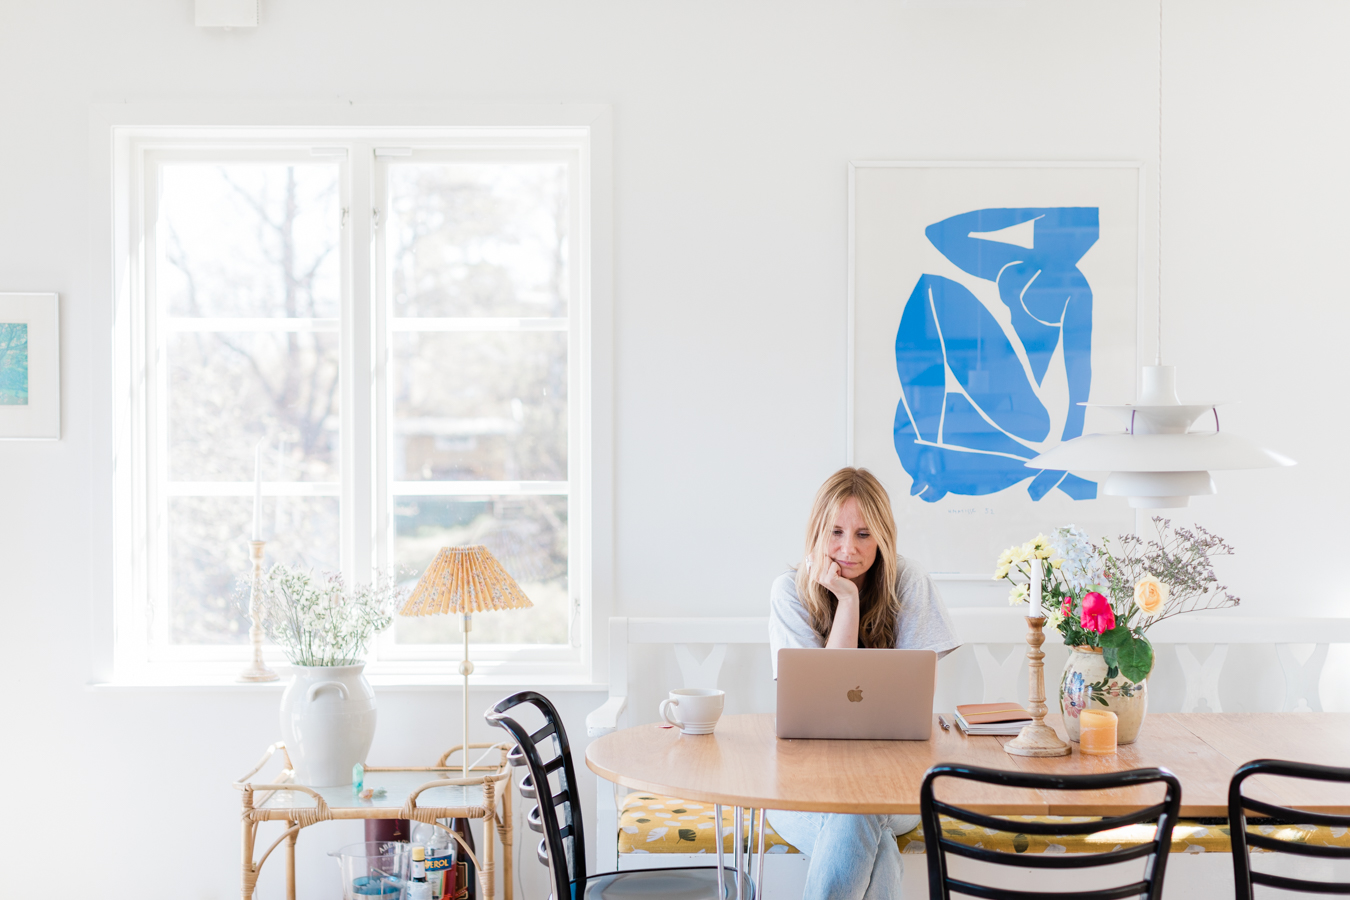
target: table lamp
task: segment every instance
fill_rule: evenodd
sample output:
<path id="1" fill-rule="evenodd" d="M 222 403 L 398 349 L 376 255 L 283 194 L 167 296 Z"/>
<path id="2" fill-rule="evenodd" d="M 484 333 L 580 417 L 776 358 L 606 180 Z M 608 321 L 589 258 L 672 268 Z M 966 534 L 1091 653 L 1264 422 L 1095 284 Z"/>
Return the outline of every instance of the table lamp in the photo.
<path id="1" fill-rule="evenodd" d="M 465 656 L 458 669 L 463 679 L 464 732 L 463 777 L 469 778 L 468 737 L 469 718 L 468 695 L 468 679 L 473 670 L 469 657 L 469 634 L 472 629 L 472 613 L 533 607 L 531 601 L 484 545 L 442 548 L 423 574 L 400 613 L 404 616 L 459 614 Z"/>

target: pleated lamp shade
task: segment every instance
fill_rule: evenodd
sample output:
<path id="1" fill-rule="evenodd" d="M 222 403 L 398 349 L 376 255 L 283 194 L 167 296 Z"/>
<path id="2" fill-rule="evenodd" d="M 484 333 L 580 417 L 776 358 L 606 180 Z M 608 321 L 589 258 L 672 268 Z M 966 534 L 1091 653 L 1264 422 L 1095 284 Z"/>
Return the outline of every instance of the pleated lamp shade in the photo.
<path id="1" fill-rule="evenodd" d="M 533 604 L 508 573 L 483 545 L 442 548 L 431 565 L 427 568 L 401 611 L 401 615 L 410 616 L 445 614 L 469 614 L 499 610 L 529 608 Z"/>

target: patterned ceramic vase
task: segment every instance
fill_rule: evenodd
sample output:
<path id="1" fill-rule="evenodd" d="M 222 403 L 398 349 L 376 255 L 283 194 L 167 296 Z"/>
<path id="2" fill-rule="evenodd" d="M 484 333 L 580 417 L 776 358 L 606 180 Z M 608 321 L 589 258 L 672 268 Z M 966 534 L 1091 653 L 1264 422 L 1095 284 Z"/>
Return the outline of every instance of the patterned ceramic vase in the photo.
<path id="1" fill-rule="evenodd" d="M 1116 713 L 1118 720 L 1117 744 L 1128 744 L 1136 739 L 1146 713 L 1147 703 L 1146 682 L 1133 683 L 1117 671 L 1113 674 L 1105 662 L 1101 648 L 1074 646 L 1064 668 L 1060 685 L 1060 708 L 1069 738 L 1076 743 L 1079 739 L 1079 715 L 1085 709 L 1104 709 Z"/>

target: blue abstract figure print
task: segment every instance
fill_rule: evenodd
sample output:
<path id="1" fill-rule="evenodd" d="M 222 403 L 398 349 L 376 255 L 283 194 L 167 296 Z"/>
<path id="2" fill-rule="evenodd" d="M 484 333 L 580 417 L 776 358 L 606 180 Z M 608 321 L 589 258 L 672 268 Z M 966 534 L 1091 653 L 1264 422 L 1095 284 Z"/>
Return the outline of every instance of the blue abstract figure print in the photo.
<path id="1" fill-rule="evenodd" d="M 894 446 L 912 480 L 911 494 L 932 503 L 948 494 L 989 495 L 1030 479 L 1027 491 L 1036 502 L 1056 488 L 1078 501 L 1096 498 L 1097 484 L 1061 471 L 1028 469 L 1023 463 L 1040 452 L 1032 446 L 1051 438 L 1052 416 L 1038 393 L 1053 365 L 1061 368 L 1069 393 L 1059 441 L 1081 436 L 1091 381 L 1092 289 L 1076 264 L 1100 236 L 1097 207 L 1066 208 L 990 208 L 956 215 L 926 227 L 925 236 L 942 255 L 963 272 L 996 285 L 999 298 L 1011 315 L 1012 334 L 1008 334 L 988 308 L 962 283 L 939 275 L 921 274 L 903 310 L 895 344 L 895 358 L 902 389 L 894 423 Z"/>

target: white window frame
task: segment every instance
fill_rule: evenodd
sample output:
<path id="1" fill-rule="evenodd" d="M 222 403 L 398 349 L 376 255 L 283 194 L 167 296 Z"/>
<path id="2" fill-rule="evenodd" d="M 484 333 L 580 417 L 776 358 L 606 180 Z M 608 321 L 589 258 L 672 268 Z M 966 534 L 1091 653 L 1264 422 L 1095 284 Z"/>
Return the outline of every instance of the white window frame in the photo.
<path id="1" fill-rule="evenodd" d="M 378 438 L 388 434 L 388 339 L 391 323 L 383 284 L 376 284 L 374 254 L 383 252 L 383 155 L 487 157 L 496 152 L 570 154 L 574 184 L 569 311 L 568 459 L 569 595 L 573 611 L 571 645 L 482 645 L 474 648 L 475 684 L 592 685 L 604 679 L 598 669 L 607 617 L 610 556 L 609 475 L 595 483 L 597 463 L 607 472 L 611 458 L 609 244 L 609 112 L 605 107 L 581 107 L 539 115 L 519 109 L 485 119 L 534 118 L 538 124 L 383 127 L 144 126 L 110 123 L 111 262 L 114 480 L 110 664 L 95 662 L 95 680 L 131 684 L 219 684 L 233 679 L 247 658 L 247 646 L 185 647 L 150 643 L 143 624 L 152 599 L 154 486 L 150 485 L 154 450 L 148 434 L 153 368 L 144 237 L 148 224 L 146 168 L 159 154 L 255 154 L 287 149 L 300 158 L 331 157 L 342 166 L 343 248 L 341 335 L 341 566 L 348 579 L 367 580 L 375 567 L 388 568 L 392 543 L 392 495 L 387 478 L 390 446 Z M 443 684 L 457 680 L 458 646 L 399 646 L 387 634 L 370 651 L 367 669 L 376 684 Z M 559 485 L 489 484 L 439 486 L 424 493 L 556 492 Z M 596 546 L 600 548 L 604 603 L 596 607 Z M 284 664 L 280 651 L 269 647 L 269 663 Z M 495 327 L 531 327 L 531 323 L 500 321 Z M 125 109 L 108 108 L 107 116 L 125 120 Z M 603 398 L 596 416 L 597 374 Z"/>

